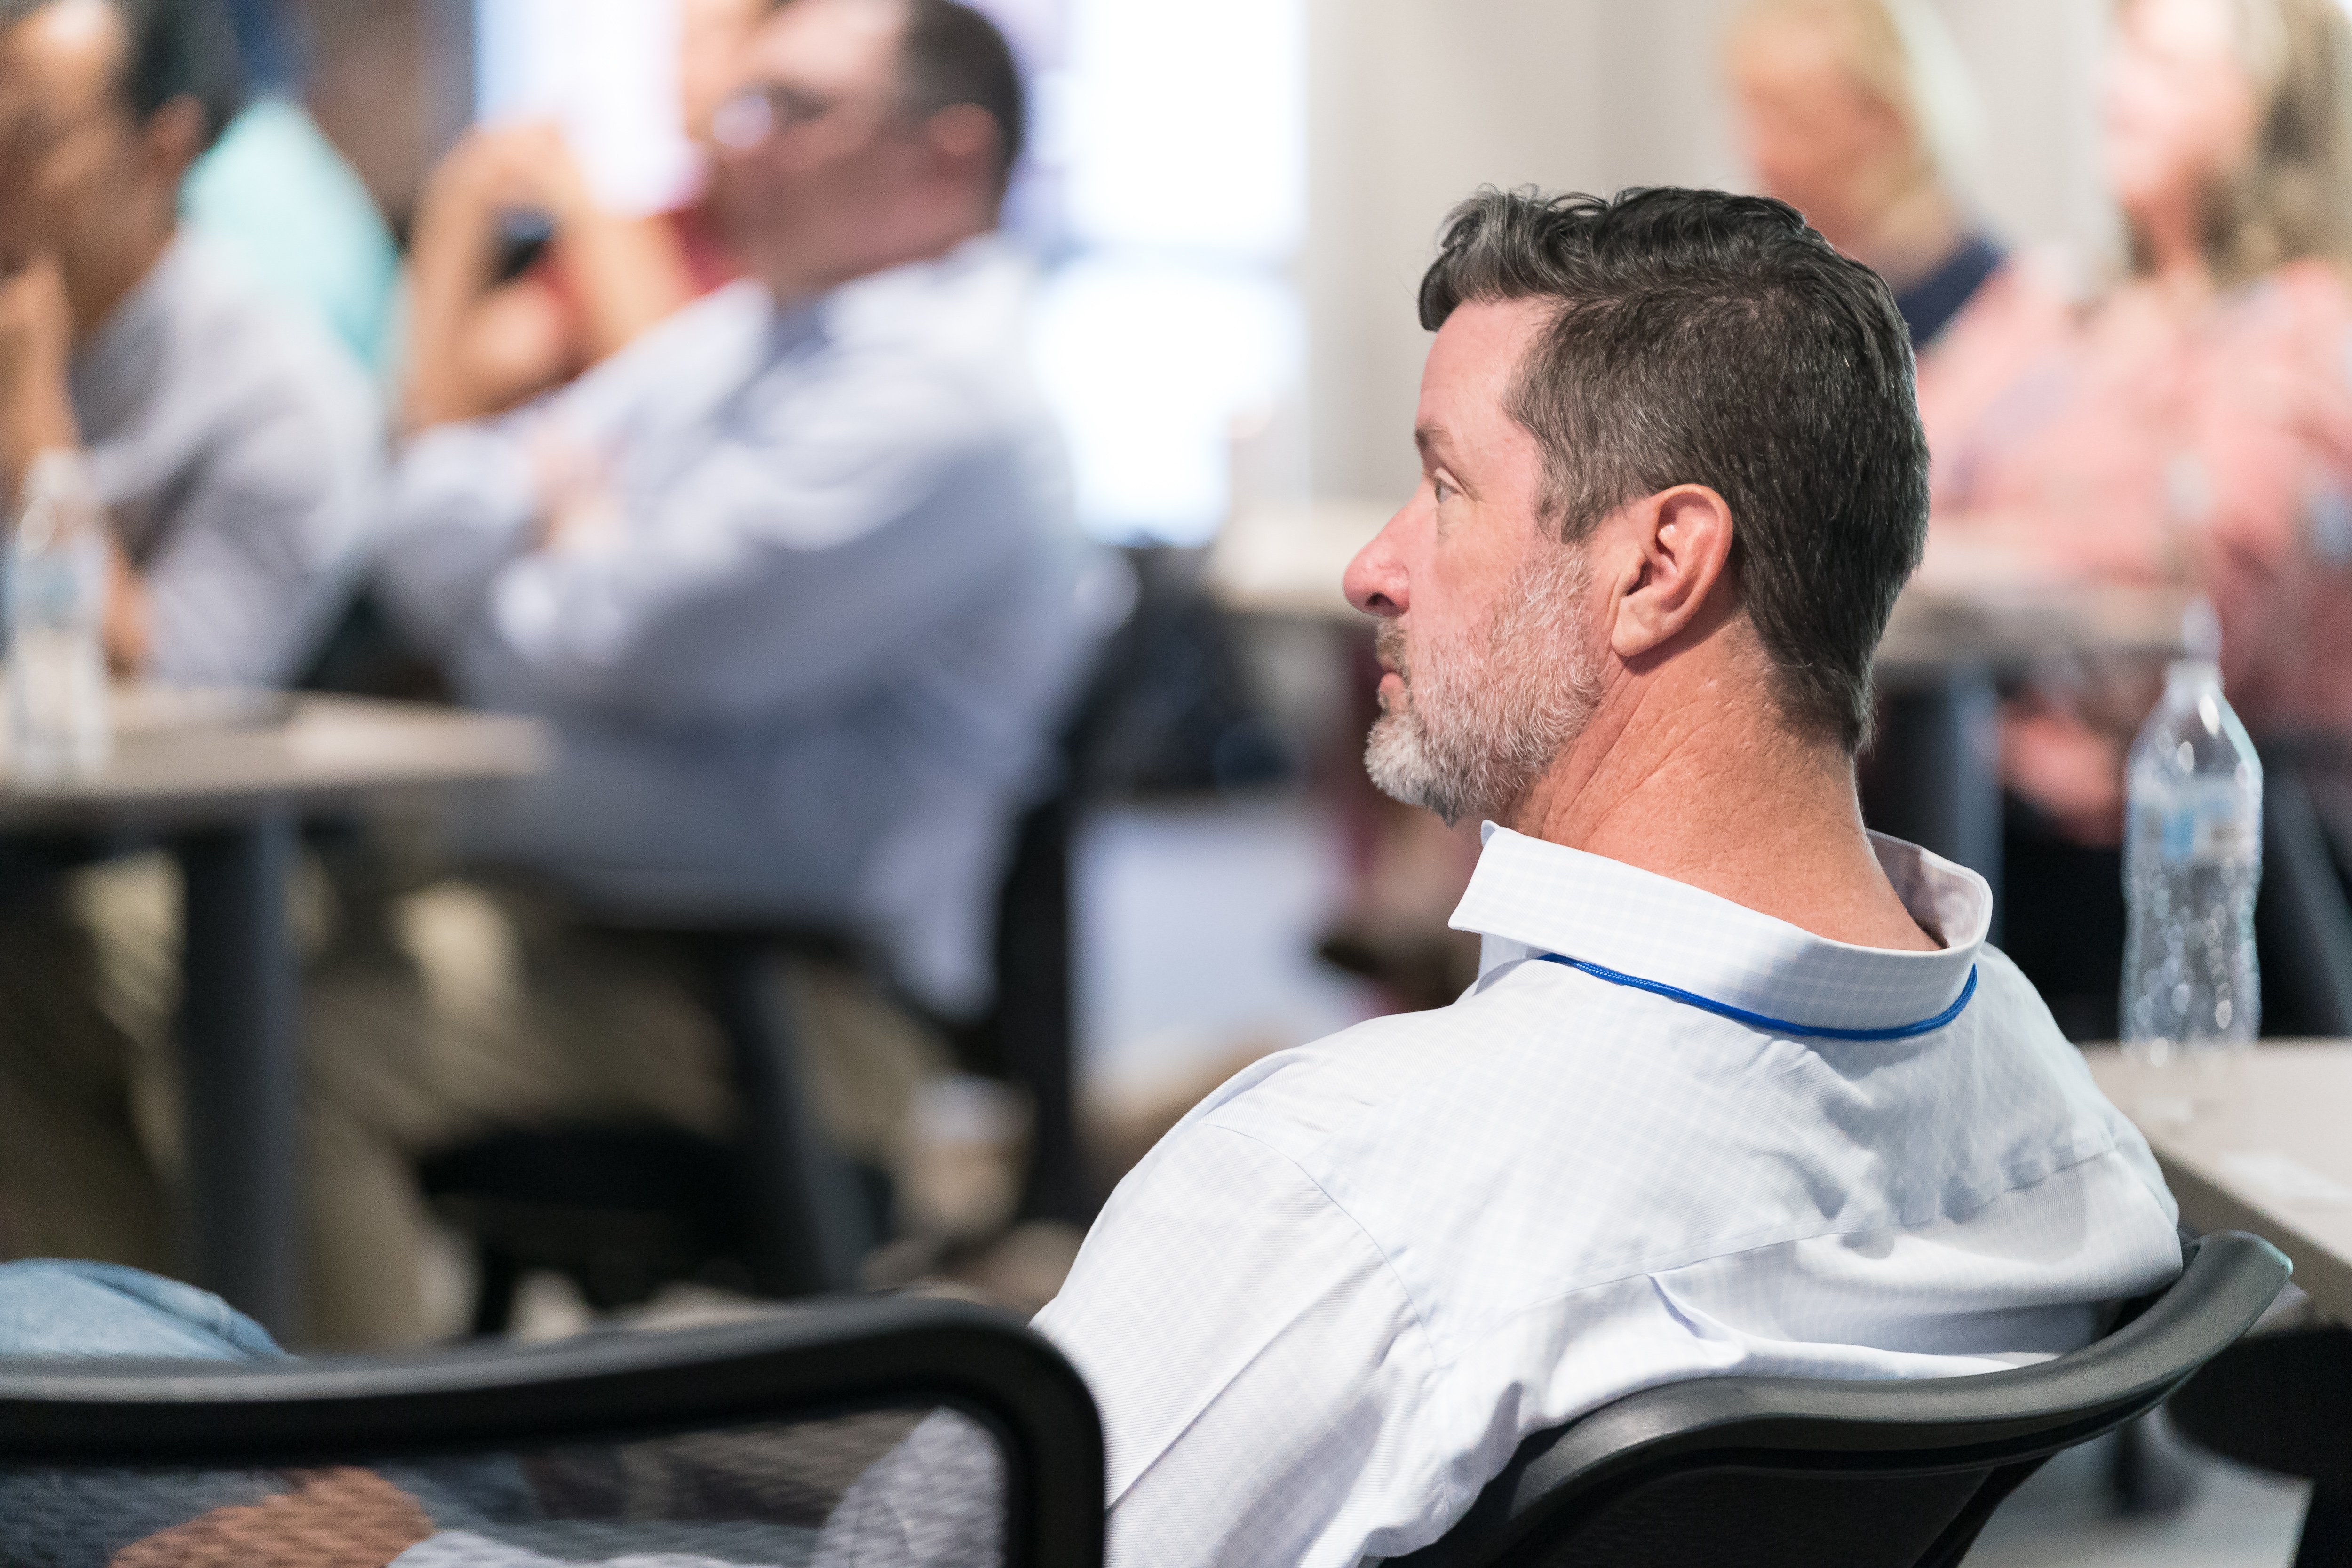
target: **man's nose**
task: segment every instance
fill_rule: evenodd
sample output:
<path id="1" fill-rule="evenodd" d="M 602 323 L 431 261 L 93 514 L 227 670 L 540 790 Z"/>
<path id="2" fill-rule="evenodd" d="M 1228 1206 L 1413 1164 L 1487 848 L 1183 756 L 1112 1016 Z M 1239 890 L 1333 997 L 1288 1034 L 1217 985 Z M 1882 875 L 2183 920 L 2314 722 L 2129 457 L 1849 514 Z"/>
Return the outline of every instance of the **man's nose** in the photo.
<path id="1" fill-rule="evenodd" d="M 1360 613 L 1383 618 L 1395 618 L 1406 613 L 1408 595 L 1407 575 L 1395 545 L 1399 524 L 1403 513 L 1398 513 L 1356 554 L 1343 575 L 1342 587 L 1349 603 Z"/>

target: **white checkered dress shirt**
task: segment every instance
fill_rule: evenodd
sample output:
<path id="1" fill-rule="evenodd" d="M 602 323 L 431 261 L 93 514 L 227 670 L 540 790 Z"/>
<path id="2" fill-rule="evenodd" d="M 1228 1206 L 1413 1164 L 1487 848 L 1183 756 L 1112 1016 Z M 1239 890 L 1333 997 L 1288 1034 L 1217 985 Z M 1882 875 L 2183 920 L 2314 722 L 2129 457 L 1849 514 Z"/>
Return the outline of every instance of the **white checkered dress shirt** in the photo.
<path id="1" fill-rule="evenodd" d="M 1493 827 L 1454 924 L 1485 937 L 1479 981 L 1449 1008 L 1377 1020 L 1255 1064 L 1202 1102 L 1120 1185 L 1088 1237 L 1063 1293 L 1036 1321 L 1088 1377 L 1108 1427 L 1111 1560 L 1116 1568 L 1169 1564 L 1347 1565 L 1412 1551 L 1443 1534 L 1526 1437 L 1638 1389 L 1695 1376 L 1937 1377 L 2026 1363 L 2087 1342 L 2096 1304 L 2157 1287 L 2179 1269 L 2175 1206 L 2140 1137 L 2104 1099 L 2025 979 L 1985 940 L 1991 900 L 1981 878 L 1908 845 L 1878 839 L 1879 858 L 1916 919 L 1948 945 L 1927 954 L 1841 945 L 1675 881 Z M 1879 1030 L 1934 1017 L 1958 999 L 1974 965 L 1979 989 L 1953 1023 L 1898 1042 L 1844 1043 L 1751 1026 L 1545 961 L 1558 952 L 1805 1026 Z"/>

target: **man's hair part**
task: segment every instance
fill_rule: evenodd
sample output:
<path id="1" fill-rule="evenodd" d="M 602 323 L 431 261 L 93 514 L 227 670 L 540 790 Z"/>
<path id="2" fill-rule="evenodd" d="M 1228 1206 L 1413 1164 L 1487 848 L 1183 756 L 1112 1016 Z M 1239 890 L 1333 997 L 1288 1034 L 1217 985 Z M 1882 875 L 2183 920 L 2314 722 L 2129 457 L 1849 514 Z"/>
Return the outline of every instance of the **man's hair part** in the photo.
<path id="1" fill-rule="evenodd" d="M 125 47 L 117 85 L 127 110 L 142 126 L 165 106 L 185 96 L 196 101 L 204 119 L 199 149 L 208 148 L 243 109 L 246 99 L 245 74 L 234 29 L 219 0 L 106 0 L 124 23 Z M 0 27 L 10 27 L 60 2 L 56 0 L 0 0 Z"/>
<path id="2" fill-rule="evenodd" d="M 1546 511 L 1564 543 L 1576 544 L 1619 505 L 1682 483 L 1705 486 L 1723 496 L 1735 522 L 1729 573 L 1774 669 L 1782 715 L 1791 728 L 1857 751 L 1871 729 L 1871 661 L 1897 595 L 1924 551 L 1928 504 L 1927 445 L 1916 411 L 1909 337 L 1888 289 L 1874 271 L 1836 253 L 1791 207 L 1769 198 L 1670 188 L 1627 190 L 1612 198 L 1486 188 L 1455 209 L 1418 295 L 1422 325 L 1433 331 L 1463 303 L 1529 300 L 1553 306 L 1551 317 L 1523 359 L 1509 411 L 1538 439 L 1545 462 Z"/>
<path id="3" fill-rule="evenodd" d="M 900 70 L 905 96 L 917 114 L 927 116 L 954 105 L 971 104 L 988 112 L 998 131 L 993 191 L 1002 197 L 1022 153 L 1027 131 L 1025 93 L 1017 63 L 1003 32 L 983 14 L 959 0 L 908 0 L 907 27 L 900 45 Z"/>

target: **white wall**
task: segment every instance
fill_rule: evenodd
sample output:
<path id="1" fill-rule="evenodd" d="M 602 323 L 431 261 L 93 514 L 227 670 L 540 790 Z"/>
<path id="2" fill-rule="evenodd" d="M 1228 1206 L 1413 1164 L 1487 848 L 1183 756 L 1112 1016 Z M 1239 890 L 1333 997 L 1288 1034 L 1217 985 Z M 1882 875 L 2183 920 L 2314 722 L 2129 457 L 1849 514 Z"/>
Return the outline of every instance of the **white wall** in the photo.
<path id="1" fill-rule="evenodd" d="M 1717 85 L 1716 31 L 1737 0 L 1308 0 L 1309 220 L 1299 275 L 1309 320 L 1309 450 L 1314 491 L 1325 499 L 1398 499 L 1416 479 L 1408 430 L 1426 339 L 1413 321 L 1412 292 L 1445 210 L 1480 184 L 1611 191 L 1631 184 L 1741 184 L 1744 180 Z M 1937 0 L 1979 82 L 1990 128 L 1978 186 L 1995 230 L 2014 240 L 2099 244 L 2109 230 L 2098 197 L 2089 87 L 2106 0 Z"/>

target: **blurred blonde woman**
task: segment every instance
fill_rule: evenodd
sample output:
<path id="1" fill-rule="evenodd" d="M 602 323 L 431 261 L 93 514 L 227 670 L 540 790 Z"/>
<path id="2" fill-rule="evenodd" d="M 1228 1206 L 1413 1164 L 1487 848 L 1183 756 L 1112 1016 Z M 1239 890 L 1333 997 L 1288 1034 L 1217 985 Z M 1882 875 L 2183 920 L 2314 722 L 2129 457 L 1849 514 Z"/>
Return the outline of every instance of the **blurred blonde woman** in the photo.
<path id="1" fill-rule="evenodd" d="M 1963 65 L 1937 16 L 1922 0 L 1755 0 L 1736 16 L 1725 41 L 1725 67 L 1745 151 L 1763 191 L 1797 207 L 1837 248 L 1872 267 L 1889 281 L 1917 347 L 1936 341 L 2000 268 L 2002 253 L 1973 221 L 1958 187 L 1978 135 L 1979 109 Z"/>

